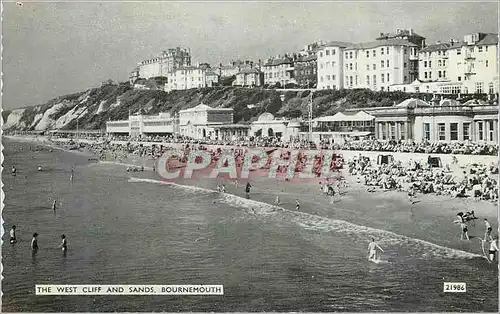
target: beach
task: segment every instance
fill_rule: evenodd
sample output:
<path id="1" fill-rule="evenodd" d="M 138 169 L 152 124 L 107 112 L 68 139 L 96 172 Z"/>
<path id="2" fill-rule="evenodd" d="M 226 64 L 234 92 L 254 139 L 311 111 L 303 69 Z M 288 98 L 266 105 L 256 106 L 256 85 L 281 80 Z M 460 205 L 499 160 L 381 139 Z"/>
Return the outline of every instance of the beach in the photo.
<path id="1" fill-rule="evenodd" d="M 132 155 L 120 162 L 89 162 L 87 153 L 60 151 L 36 153 L 35 160 L 49 169 L 44 174 L 32 170 L 35 161 L 22 162 L 14 147 L 31 144 L 8 141 L 6 145 L 4 168 L 9 169 L 15 155 L 18 161 L 19 176 L 5 178 L 5 229 L 15 220 L 20 229 L 37 229 L 43 238 L 39 243 L 47 245 L 46 234 L 69 233 L 70 252 L 66 258 L 43 249 L 35 259 L 22 249 L 24 241 L 12 247 L 4 242 L 4 306 L 35 310 L 72 310 L 84 305 L 91 311 L 119 310 L 246 311 L 477 311 L 498 311 L 498 272 L 495 264 L 490 264 L 483 258 L 479 240 L 484 234 L 483 218 L 487 218 L 497 231 L 497 207 L 489 202 L 430 195 L 419 195 L 420 202 L 410 206 L 405 193 L 392 191 L 371 193 L 344 172 L 349 184 L 338 202 L 331 203 L 331 199 L 320 192 L 318 181 L 288 182 L 260 177 L 253 180 L 249 201 L 245 198 L 244 181 L 235 186 L 232 181 L 208 179 L 164 181 L 152 171 L 152 159 Z M 63 283 L 143 283 L 158 284 L 197 283 L 224 284 L 226 293 L 223 302 L 213 297 L 171 298 L 167 307 L 161 298 L 138 298 L 118 304 L 120 298 L 98 297 L 92 300 L 78 297 L 71 302 L 64 298 L 48 298 L 41 302 L 29 293 L 32 284 L 40 281 Z M 471 241 L 459 241 L 459 226 L 452 223 L 457 212 L 473 210 L 479 218 L 469 231 Z M 384 264 L 376 265 L 366 261 L 366 248 L 372 236 L 385 249 Z M 465 304 L 457 295 L 443 294 L 442 286 L 445 281 L 467 282 L 469 293 Z M 51 196 L 61 199 L 61 211 L 54 215 L 43 206 Z M 126 172 L 127 165 L 145 166 L 145 172 Z M 72 164 L 76 165 L 74 185 L 67 185 Z M 218 183 L 225 183 L 227 193 L 215 192 Z M 30 186 L 29 197 L 21 193 L 20 185 Z M 281 206 L 273 206 L 276 195 L 280 197 Z M 300 209 L 295 211 L 295 199 L 300 199 Z M 28 274 L 34 277 L 22 284 Z M 29 242 L 29 234 L 22 239 Z"/>

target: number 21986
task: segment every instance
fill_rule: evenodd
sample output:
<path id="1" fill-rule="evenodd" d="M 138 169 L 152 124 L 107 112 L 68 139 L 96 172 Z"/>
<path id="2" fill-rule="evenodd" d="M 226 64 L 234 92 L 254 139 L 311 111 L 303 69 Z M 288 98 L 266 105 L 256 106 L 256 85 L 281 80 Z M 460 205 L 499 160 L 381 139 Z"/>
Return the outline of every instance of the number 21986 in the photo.
<path id="1" fill-rule="evenodd" d="M 466 292 L 466 283 L 461 283 L 445 282 L 444 285 L 444 292 Z"/>

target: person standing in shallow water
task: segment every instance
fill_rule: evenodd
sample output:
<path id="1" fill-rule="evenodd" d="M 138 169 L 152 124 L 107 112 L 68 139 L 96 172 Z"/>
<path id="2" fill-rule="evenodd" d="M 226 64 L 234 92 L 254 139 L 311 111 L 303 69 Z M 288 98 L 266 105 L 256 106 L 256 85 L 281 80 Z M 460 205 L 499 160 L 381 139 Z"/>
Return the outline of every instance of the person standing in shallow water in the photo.
<path id="1" fill-rule="evenodd" d="M 251 190 L 251 186 L 252 187 L 250 183 L 248 182 L 247 181 L 246 187 L 245 189 L 247 198 L 248 198 Z"/>
<path id="2" fill-rule="evenodd" d="M 33 252 L 36 252 L 38 249 L 38 240 L 37 242 L 38 233 L 35 232 L 33 235 L 33 237 L 31 243 L 31 248 Z"/>
<path id="3" fill-rule="evenodd" d="M 67 242 L 66 237 L 63 233 L 61 236 L 62 241 L 59 247 L 60 248 L 61 248 L 63 252 L 66 252 L 67 250 Z"/>
<path id="4" fill-rule="evenodd" d="M 17 242 L 16 236 L 15 233 L 16 227 L 17 226 L 13 225 L 10 231 L 10 243 L 13 244 Z"/>

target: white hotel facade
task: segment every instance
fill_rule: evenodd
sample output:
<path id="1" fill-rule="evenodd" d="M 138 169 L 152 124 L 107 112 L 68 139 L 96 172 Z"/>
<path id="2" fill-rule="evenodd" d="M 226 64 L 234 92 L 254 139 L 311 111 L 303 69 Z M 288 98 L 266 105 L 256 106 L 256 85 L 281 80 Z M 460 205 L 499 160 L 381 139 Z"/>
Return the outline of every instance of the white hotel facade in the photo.
<path id="1" fill-rule="evenodd" d="M 367 88 L 377 91 L 388 91 L 390 86 L 394 84 L 405 84 L 410 83 L 418 77 L 418 50 L 425 45 L 425 38 L 415 33 L 412 29 L 408 30 L 398 29 L 395 34 L 383 33 L 374 41 L 365 43 L 354 44 L 339 42 L 326 43 L 317 53 L 318 69 L 317 73 L 318 89 L 342 89 Z"/>
<path id="2" fill-rule="evenodd" d="M 417 93 L 462 94 L 494 94 L 499 92 L 498 44 L 498 34 L 476 33 L 464 36 L 464 41 L 449 40 L 449 42 L 433 44 L 419 51 L 419 72 L 418 79 L 408 84 L 399 84 L 391 86 L 390 90 Z"/>
<path id="3" fill-rule="evenodd" d="M 353 44 L 338 42 L 331 42 L 324 44 L 317 52 L 317 89 L 345 89 L 366 88 L 376 91 L 399 91 L 417 93 L 459 94 L 494 94 L 499 92 L 498 43 L 498 34 L 486 33 L 477 33 L 465 35 L 463 41 L 451 40 L 446 43 L 439 43 L 426 46 L 425 38 L 415 33 L 412 29 L 406 30 L 399 29 L 394 33 L 382 34 L 374 41 L 365 43 Z"/>

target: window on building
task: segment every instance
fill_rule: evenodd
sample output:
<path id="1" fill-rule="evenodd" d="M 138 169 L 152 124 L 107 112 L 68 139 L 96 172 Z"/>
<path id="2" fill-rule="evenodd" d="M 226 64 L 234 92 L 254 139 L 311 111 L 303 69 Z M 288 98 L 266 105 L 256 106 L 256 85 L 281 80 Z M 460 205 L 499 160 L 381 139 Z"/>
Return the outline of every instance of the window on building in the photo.
<path id="1" fill-rule="evenodd" d="M 461 76 L 458 76 L 457 79 L 459 81 L 461 81 Z"/>
<path id="2" fill-rule="evenodd" d="M 446 71 L 443 71 L 443 78 L 446 78 Z"/>
<path id="3" fill-rule="evenodd" d="M 373 50 L 372 52 L 372 56 L 375 57 L 376 57 L 376 50 Z"/>
<path id="4" fill-rule="evenodd" d="M 323 77 L 321 75 L 320 80 L 322 83 L 323 81 Z"/>
<path id="5" fill-rule="evenodd" d="M 450 123 L 450 140 L 454 141 L 458 140 L 458 123 Z"/>
<path id="6" fill-rule="evenodd" d="M 325 51 L 325 55 L 328 56 L 330 55 L 330 50 L 326 49 Z"/>
<path id="7" fill-rule="evenodd" d="M 445 123 L 438 123 L 438 140 L 443 141 L 446 139 L 446 132 Z"/>
<path id="8" fill-rule="evenodd" d="M 389 47 L 386 47 L 386 54 L 389 54 Z"/>
<path id="9" fill-rule="evenodd" d="M 330 61 L 326 62 L 325 66 L 326 68 L 330 67 L 330 62 L 328 62 Z"/>
<path id="10" fill-rule="evenodd" d="M 485 46 L 485 52 L 488 52 L 488 46 Z"/>
<path id="11" fill-rule="evenodd" d="M 332 55 L 336 55 L 336 49 L 332 49 Z"/>
<path id="12" fill-rule="evenodd" d="M 459 55 L 461 55 L 461 48 L 460 48 L 456 50 L 456 54 Z"/>
<path id="13" fill-rule="evenodd" d="M 369 75 L 366 75 L 366 85 L 370 85 L 370 79 Z"/>
<path id="14" fill-rule="evenodd" d="M 373 85 L 376 85 L 376 75 L 373 75 Z"/>
<path id="15" fill-rule="evenodd" d="M 353 70 L 353 67 L 351 62 L 349 65 L 349 69 L 352 70 Z"/>
<path id="16" fill-rule="evenodd" d="M 438 71 L 438 77 L 441 78 L 442 76 L 442 72 L 440 71 Z"/>
<path id="17" fill-rule="evenodd" d="M 470 135 L 470 133 L 471 123 L 463 123 L 463 139 L 464 141 L 471 140 Z"/>
<path id="18" fill-rule="evenodd" d="M 394 122 L 390 122 L 390 138 L 393 140 L 395 140 L 396 136 L 396 123 Z"/>
<path id="19" fill-rule="evenodd" d="M 424 61 L 424 67 L 427 67 L 427 61 Z"/>
<path id="20" fill-rule="evenodd" d="M 376 64 L 373 64 L 372 66 L 373 70 L 376 70 Z"/>
<path id="21" fill-rule="evenodd" d="M 329 89 L 330 89 L 330 85 L 327 85 L 326 88 Z"/>
<path id="22" fill-rule="evenodd" d="M 485 67 L 488 67 L 489 63 L 487 59 L 485 62 Z"/>
<path id="23" fill-rule="evenodd" d="M 349 56 L 351 60 L 353 57 L 353 52 L 349 52 Z"/>
<path id="24" fill-rule="evenodd" d="M 493 141 L 494 139 L 494 125 L 492 120 L 490 120 L 489 123 L 489 133 L 488 131 L 489 137 L 489 141 Z"/>
<path id="25" fill-rule="evenodd" d="M 349 78 L 350 85 L 352 86 L 353 84 L 353 78 L 351 75 Z"/>
<path id="26" fill-rule="evenodd" d="M 385 76 L 382 72 L 381 77 L 381 83 L 385 83 Z"/>
<path id="27" fill-rule="evenodd" d="M 369 71 L 370 70 L 370 66 L 368 65 L 366 65 L 366 70 Z"/>
<path id="28" fill-rule="evenodd" d="M 332 75 L 332 80 L 335 81 L 336 80 L 336 76 L 334 75 Z"/>
<path id="29" fill-rule="evenodd" d="M 389 62 L 389 60 L 386 60 L 386 67 L 390 67 Z"/>
<path id="30" fill-rule="evenodd" d="M 483 47 L 481 46 L 478 47 L 478 52 L 483 52 Z"/>
<path id="31" fill-rule="evenodd" d="M 446 60 L 442 60 L 442 63 L 443 67 L 446 66 Z"/>
<path id="32" fill-rule="evenodd" d="M 408 63 L 404 62 L 404 68 L 407 68 L 407 64 Z"/>
<path id="33" fill-rule="evenodd" d="M 494 94 L 494 84 L 490 82 L 488 85 L 489 89 L 489 94 Z"/>
<path id="34" fill-rule="evenodd" d="M 384 50 L 383 46 L 380 50 L 380 54 L 383 55 L 384 55 Z"/>
<path id="35" fill-rule="evenodd" d="M 345 51 L 345 58 L 348 59 L 348 55 L 349 56 L 347 51 L 346 53 Z"/>
<path id="36" fill-rule="evenodd" d="M 483 82 L 476 82 L 475 86 L 476 88 L 476 93 L 483 93 L 483 84 L 484 86 Z"/>
<path id="37" fill-rule="evenodd" d="M 404 76 L 404 81 L 406 82 L 408 80 L 407 76 Z"/>
<path id="38" fill-rule="evenodd" d="M 483 122 L 478 122 L 478 136 L 480 141 L 484 140 L 484 137 Z"/>
<path id="39" fill-rule="evenodd" d="M 404 55 L 408 54 L 407 53 L 407 49 L 405 47 L 403 51 Z"/>
<path id="40" fill-rule="evenodd" d="M 386 81 L 388 84 L 390 80 L 389 77 L 389 73 L 387 73 L 386 76 Z"/>
<path id="41" fill-rule="evenodd" d="M 423 123 L 423 136 L 424 140 L 430 140 L 430 123 Z"/>
<path id="42" fill-rule="evenodd" d="M 427 79 L 428 77 L 428 76 L 427 72 L 424 72 L 424 78 Z"/>
<path id="43" fill-rule="evenodd" d="M 326 75 L 326 80 L 329 81 L 330 81 L 330 75 Z"/>
<path id="44" fill-rule="evenodd" d="M 323 53 L 321 51 L 319 54 L 320 57 L 323 57 Z"/>
<path id="45" fill-rule="evenodd" d="M 441 64 L 441 60 L 438 60 L 438 66 L 441 67 L 442 63 Z"/>
<path id="46" fill-rule="evenodd" d="M 369 51 L 366 51 L 366 58 L 369 58 L 370 56 Z"/>
<path id="47" fill-rule="evenodd" d="M 381 60 L 381 68 L 384 68 L 384 60 Z"/>
<path id="48" fill-rule="evenodd" d="M 431 67 L 432 67 L 431 62 L 432 61 L 428 61 L 428 66 Z"/>

